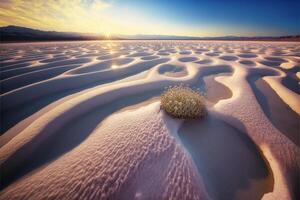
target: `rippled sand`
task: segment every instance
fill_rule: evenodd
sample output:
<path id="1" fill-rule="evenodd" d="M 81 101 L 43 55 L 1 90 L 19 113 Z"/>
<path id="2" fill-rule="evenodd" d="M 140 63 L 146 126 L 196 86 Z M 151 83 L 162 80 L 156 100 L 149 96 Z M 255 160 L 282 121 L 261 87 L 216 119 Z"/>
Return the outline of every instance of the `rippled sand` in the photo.
<path id="1" fill-rule="evenodd" d="M 115 41 L 113 42 L 69 42 L 45 43 L 2 44 L 0 48 L 1 58 L 1 127 L 0 146 L 1 180 L 0 199 L 201 199 L 299 199 L 300 140 L 299 136 L 300 104 L 299 96 L 300 50 L 300 43 L 268 42 L 157 41 Z M 200 88 L 206 95 L 208 114 L 205 119 L 184 121 L 171 118 L 160 109 L 159 96 L 165 87 L 181 83 Z"/>

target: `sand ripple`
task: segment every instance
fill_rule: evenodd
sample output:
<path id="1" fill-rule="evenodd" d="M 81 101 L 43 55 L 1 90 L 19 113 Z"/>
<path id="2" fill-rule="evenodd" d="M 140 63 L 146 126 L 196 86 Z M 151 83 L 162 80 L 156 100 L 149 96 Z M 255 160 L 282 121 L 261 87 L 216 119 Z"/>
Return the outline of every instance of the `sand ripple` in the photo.
<path id="1" fill-rule="evenodd" d="M 135 199 L 206 199 L 224 197 L 236 199 L 297 199 L 297 176 L 299 172 L 300 160 L 296 155 L 300 154 L 298 137 L 300 108 L 299 97 L 300 50 L 297 43 L 252 42 L 139 41 L 114 42 L 72 42 L 17 44 L 4 44 L 0 46 L 1 94 L 1 124 L 0 157 L 2 180 L 0 199 Z M 215 116 L 202 126 L 194 121 L 191 130 L 185 121 L 180 130 L 186 130 L 188 134 L 196 134 L 196 139 L 182 132 L 177 133 L 182 122 L 170 118 L 160 109 L 158 102 L 145 106 L 144 102 L 158 101 L 157 97 L 165 87 L 182 83 L 189 84 L 207 93 L 206 97 L 209 114 Z M 253 160 L 250 169 L 245 165 L 229 165 L 219 166 L 225 154 L 233 162 L 233 158 L 229 152 L 221 152 L 231 148 L 225 145 L 219 148 L 213 144 L 221 145 L 217 135 L 221 133 L 221 129 L 216 129 L 213 124 L 218 124 L 223 127 L 224 134 L 230 135 L 227 141 Z M 231 167 L 250 171 L 246 173 L 228 173 Z M 236 162 L 243 162 L 243 155 L 235 154 Z M 224 177 L 230 179 L 218 181 L 210 169 L 220 177 Z M 230 185 L 228 190 L 220 186 L 219 182 Z M 208 136 L 199 137 L 202 132 L 215 133 Z M 202 145 L 200 140 L 205 139 L 212 140 Z M 212 152 L 213 158 L 208 155 L 204 152 Z M 136 106 L 129 111 L 130 106 Z"/>

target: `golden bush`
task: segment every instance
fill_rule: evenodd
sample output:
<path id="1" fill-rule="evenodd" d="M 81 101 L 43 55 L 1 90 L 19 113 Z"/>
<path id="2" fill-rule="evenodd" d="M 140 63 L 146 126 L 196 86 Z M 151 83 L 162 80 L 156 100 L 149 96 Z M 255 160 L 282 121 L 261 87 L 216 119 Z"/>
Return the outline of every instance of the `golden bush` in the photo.
<path id="1" fill-rule="evenodd" d="M 167 113 L 176 118 L 185 119 L 192 119 L 199 118 L 205 115 L 205 107 L 204 100 L 202 95 L 198 90 L 194 90 L 189 87 L 181 85 L 177 86 L 175 86 L 167 88 L 161 95 L 161 106 Z"/>

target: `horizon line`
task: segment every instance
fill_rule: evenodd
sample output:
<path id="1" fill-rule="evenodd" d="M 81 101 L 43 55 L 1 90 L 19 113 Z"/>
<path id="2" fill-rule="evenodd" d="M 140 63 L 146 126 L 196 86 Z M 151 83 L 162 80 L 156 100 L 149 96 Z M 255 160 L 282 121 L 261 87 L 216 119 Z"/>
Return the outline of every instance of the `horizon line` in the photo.
<path id="1" fill-rule="evenodd" d="M 291 37 L 295 37 L 300 36 L 300 33 L 294 34 L 281 35 L 277 36 L 265 35 L 248 36 L 246 35 L 232 35 L 212 36 L 203 36 L 179 35 L 158 34 L 148 34 L 144 33 L 130 34 L 119 34 L 114 33 L 110 34 L 110 37 L 119 36 L 145 36 L 164 37 L 181 37 L 205 39 L 206 38 L 218 38 L 227 37 L 246 38 L 272 38 Z M 0 28 L 6 28 L 11 27 L 24 28 L 33 30 L 38 31 L 48 32 L 65 33 L 85 34 L 89 34 L 94 35 L 104 36 L 106 35 L 105 33 L 85 32 L 68 31 L 50 30 L 41 29 L 30 27 L 21 26 L 15 25 L 8 25 L 6 26 L 0 26 Z M 135 39 L 127 39 L 130 40 L 137 40 Z"/>

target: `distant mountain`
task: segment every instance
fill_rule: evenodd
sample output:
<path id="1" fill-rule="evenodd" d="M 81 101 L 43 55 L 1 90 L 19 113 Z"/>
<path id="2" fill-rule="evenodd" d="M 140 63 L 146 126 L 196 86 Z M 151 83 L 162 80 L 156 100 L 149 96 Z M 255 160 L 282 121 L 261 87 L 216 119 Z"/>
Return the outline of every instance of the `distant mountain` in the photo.
<path id="1" fill-rule="evenodd" d="M 67 32 L 45 31 L 38 30 L 29 28 L 14 26 L 8 26 L 4 27 L 0 27 L 0 40 L 4 42 L 7 41 L 45 41 L 76 40 L 101 40 L 106 38 L 102 35 L 96 34 L 83 33 Z"/>
<path id="2" fill-rule="evenodd" d="M 123 38 L 135 40 L 215 40 L 234 41 L 300 41 L 300 35 L 292 36 L 283 36 L 277 37 L 265 36 L 251 37 L 231 36 L 211 37 L 201 37 L 183 36 L 179 36 L 159 35 L 135 35 L 129 36 L 123 35 L 119 35 L 118 38 Z"/>
<path id="3" fill-rule="evenodd" d="M 132 40 L 194 40 L 201 39 L 201 37 L 182 36 L 162 35 L 145 35 L 139 34 L 137 35 L 117 35 L 118 38 L 122 38 Z"/>
<path id="4" fill-rule="evenodd" d="M 45 31 L 28 28 L 24 27 L 14 26 L 7 26 L 5 27 L 0 27 L 0 41 L 5 42 L 12 42 L 35 41 L 61 41 L 72 40 L 70 41 L 77 40 L 103 40 L 108 39 L 102 35 L 90 33 L 63 32 L 49 31 Z M 199 37 L 183 36 L 161 35 L 116 35 L 109 38 L 109 39 L 114 40 L 223 40 L 246 41 L 250 40 L 259 41 L 300 41 L 300 35 L 293 36 L 271 37 L 264 37 L 266 36 L 258 37 L 245 37 L 235 36 L 213 37 Z"/>

